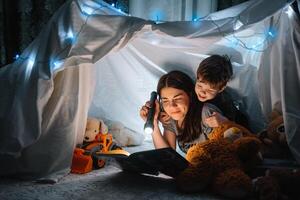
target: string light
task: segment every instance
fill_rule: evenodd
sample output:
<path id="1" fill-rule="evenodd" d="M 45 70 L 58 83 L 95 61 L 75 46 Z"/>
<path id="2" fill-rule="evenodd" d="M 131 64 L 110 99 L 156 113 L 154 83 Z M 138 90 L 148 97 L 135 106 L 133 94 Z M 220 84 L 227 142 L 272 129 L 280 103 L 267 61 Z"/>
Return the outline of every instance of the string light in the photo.
<path id="1" fill-rule="evenodd" d="M 88 15 L 88 16 L 92 14 L 93 14 L 93 13 L 95 9 L 91 8 L 87 6 L 84 6 L 82 10 L 83 14 Z"/>
<path id="2" fill-rule="evenodd" d="M 14 58 L 14 60 L 16 60 L 20 57 L 19 54 L 16 54 Z"/>
<path id="3" fill-rule="evenodd" d="M 75 39 L 74 33 L 73 32 L 71 28 L 70 27 L 66 35 L 66 41 L 68 41 L 72 44 L 74 44 L 76 40 Z"/>
<path id="4" fill-rule="evenodd" d="M 62 34 L 60 34 L 60 37 L 64 40 L 72 44 L 75 44 L 76 40 L 81 32 L 84 26 L 86 25 L 89 18 L 94 13 L 104 7 L 111 8 L 110 5 L 104 2 L 97 8 L 96 9 L 89 7 L 91 6 L 82 5 L 81 8 L 81 13 L 87 16 L 84 23 L 81 27 L 77 34 L 74 34 L 73 30 L 70 28 L 69 27 L 68 31 Z M 24 60 L 28 59 L 27 68 L 27 75 L 31 71 L 35 63 L 35 54 L 33 57 L 33 55 L 26 57 L 22 57 L 18 54 L 13 58 L 15 59 L 20 59 Z M 51 68 L 56 70 L 56 69 L 61 67 L 63 63 L 63 61 L 62 60 L 58 61 L 50 61 L 50 63 L 48 59 L 48 61 L 40 61 L 38 62 L 44 64 L 46 63 L 51 64 L 49 65 L 53 67 Z M 61 50 L 61 51 L 57 53 L 57 55 L 61 54 L 64 50 L 70 46 L 66 46 L 66 47 Z M 121 9 L 118 9 L 119 13 L 124 14 Z M 111 6 L 115 6 L 115 4 L 111 4 Z M 113 9 L 116 10 L 115 8 Z"/>
<path id="5" fill-rule="evenodd" d="M 252 38 L 256 36 L 254 35 L 263 35 L 256 39 L 256 44 L 254 44 L 251 42 L 249 42 L 253 44 L 248 44 L 240 39 L 238 38 L 240 37 L 236 36 L 235 32 L 232 33 L 232 37 L 236 39 L 238 43 L 238 45 L 245 49 L 254 51 L 258 52 L 262 52 L 266 50 L 270 44 L 271 41 L 275 38 L 276 38 L 277 34 L 276 28 L 279 23 L 279 19 L 281 18 L 282 12 L 283 11 L 282 9 L 278 17 L 277 16 L 277 21 L 274 25 L 273 23 L 273 19 L 271 17 L 271 23 L 270 27 L 266 30 L 265 29 L 265 33 L 260 33 L 262 34 L 256 33 L 250 36 L 248 36 L 248 38 L 252 37 Z M 236 21 L 235 25 L 237 24 L 239 20 Z M 228 39 L 228 37 L 224 36 L 225 39 Z M 259 39 L 260 37 L 260 41 L 258 41 Z M 231 40 L 229 39 L 229 41 L 233 41 Z"/>
<path id="6" fill-rule="evenodd" d="M 239 45 L 239 41 L 235 38 L 233 37 L 229 38 L 228 36 L 229 45 L 230 47 L 234 47 L 234 48 Z"/>
<path id="7" fill-rule="evenodd" d="M 63 66 L 64 62 L 63 60 L 53 60 L 52 63 L 52 70 L 55 71 L 59 69 Z"/>
<path id="8" fill-rule="evenodd" d="M 74 35 L 72 30 L 70 28 L 67 33 L 67 39 L 74 39 Z"/>
<path id="9" fill-rule="evenodd" d="M 277 34 L 277 30 L 276 32 L 275 29 L 272 27 L 271 26 L 267 32 L 267 35 L 271 37 L 271 38 L 275 38 Z"/>
<path id="10" fill-rule="evenodd" d="M 244 48 L 249 50 L 260 51 L 260 52 L 264 50 L 265 49 L 257 49 L 257 47 L 261 47 L 265 46 L 264 44 L 269 42 L 270 38 L 275 38 L 276 36 L 276 32 L 274 28 L 276 26 L 274 26 L 267 31 L 266 38 L 260 42 L 250 47 L 245 44 L 247 43 L 244 42 L 236 36 L 234 32 L 232 33 L 232 37 L 230 38 L 222 32 L 219 26 L 211 18 L 211 22 L 218 28 L 219 33 L 233 45 L 235 46 L 239 45 Z M 92 8 L 87 6 L 82 6 L 82 13 L 88 16 L 87 17 L 85 21 L 85 22 L 81 27 L 80 31 L 75 36 L 71 28 L 68 31 L 65 35 L 65 39 L 66 41 L 70 41 L 71 44 L 74 44 L 76 40 L 84 26 L 87 22 L 90 16 L 93 13 L 101 8 L 105 7 L 109 7 L 110 5 L 106 6 L 105 5 L 106 3 L 103 4 L 99 8 L 95 9 Z M 33 67 L 35 63 L 35 59 L 29 58 L 21 58 L 19 54 L 16 54 L 14 58 L 16 60 L 20 58 L 23 59 L 29 59 L 28 61 L 27 68 L 31 70 Z M 240 29 L 244 24 L 238 18 L 234 24 L 233 30 L 236 31 Z M 63 61 L 53 61 L 52 65 L 55 70 L 59 68 L 63 65 Z M 286 7 L 288 8 L 283 9 L 289 16 L 294 13 L 290 6 Z M 194 18 L 192 21 L 196 22 L 207 18 L 208 15 L 205 16 L 200 18 Z M 159 17 L 157 13 L 155 22 L 156 24 L 163 23 L 163 21 L 159 20 Z M 117 9 L 120 13 L 124 14 L 120 8 L 118 9 Z M 115 4 L 113 3 L 112 2 L 111 6 L 115 8 Z M 129 13 L 128 16 L 132 16 Z M 64 48 L 61 52 L 65 50 Z M 278 22 L 280 17 L 279 15 Z M 158 14 L 162 15 L 161 13 Z"/>
<path id="11" fill-rule="evenodd" d="M 251 42 L 253 44 L 247 44 L 237 36 L 235 32 L 240 29 L 244 26 L 244 24 L 239 18 L 239 16 L 235 17 L 237 18 L 233 26 L 233 30 L 230 34 L 226 34 L 222 31 L 220 26 L 211 18 L 210 14 L 205 15 L 207 16 L 191 20 L 194 22 L 197 21 L 200 21 L 204 19 L 208 20 L 216 26 L 219 33 L 222 37 L 229 41 L 230 46 L 235 47 L 239 45 L 239 46 L 248 50 L 252 50 L 258 52 L 263 52 L 269 45 L 271 40 L 275 38 L 276 38 L 277 34 L 275 33 L 277 32 L 275 28 L 278 24 L 283 11 L 289 15 L 290 16 L 293 12 L 292 8 L 289 5 L 288 7 L 281 10 L 280 15 L 277 19 L 277 21 L 275 25 L 273 25 L 268 29 L 267 30 L 263 40 L 254 44 Z M 254 34 L 247 37 L 250 38 L 254 37 L 257 33 Z"/>
<path id="12" fill-rule="evenodd" d="M 235 30 L 235 31 L 241 28 L 244 24 L 239 20 L 238 19 L 235 23 L 234 28 L 233 26 L 233 30 Z"/>

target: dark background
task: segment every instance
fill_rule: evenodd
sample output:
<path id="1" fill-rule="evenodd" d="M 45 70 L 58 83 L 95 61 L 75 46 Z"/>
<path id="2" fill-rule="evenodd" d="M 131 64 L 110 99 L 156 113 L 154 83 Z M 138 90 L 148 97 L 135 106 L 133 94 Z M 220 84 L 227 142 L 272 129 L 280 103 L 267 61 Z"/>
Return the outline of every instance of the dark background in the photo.
<path id="1" fill-rule="evenodd" d="M 61 5 L 68 0 L 1 0 L 0 5 L 0 68 L 14 61 L 16 55 L 21 53 L 33 40 L 40 32 L 46 24 L 50 18 Z M 116 8 L 120 8 L 123 12 L 128 13 L 129 7 L 129 0 L 104 0 L 110 4 L 114 3 Z M 217 9 L 221 10 L 240 3 L 247 1 L 248 0 L 219 0 L 218 3 Z"/>

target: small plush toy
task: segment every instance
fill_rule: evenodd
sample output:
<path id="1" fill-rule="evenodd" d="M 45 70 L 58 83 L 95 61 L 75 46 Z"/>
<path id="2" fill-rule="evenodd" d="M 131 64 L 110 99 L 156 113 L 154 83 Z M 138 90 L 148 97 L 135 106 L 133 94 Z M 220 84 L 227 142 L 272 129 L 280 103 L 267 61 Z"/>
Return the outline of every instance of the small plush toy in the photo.
<path id="1" fill-rule="evenodd" d="M 258 138 L 243 127 L 233 122 L 228 122 L 223 124 L 223 125 L 213 129 L 209 139 L 205 142 L 196 144 L 189 149 L 185 158 L 190 162 L 190 166 L 185 169 L 176 179 L 177 186 L 181 191 L 188 192 L 200 192 L 206 189 L 210 189 L 214 192 L 229 198 L 246 198 L 252 191 L 252 179 L 246 174 L 261 160 L 259 154 L 261 142 Z"/>
<path id="2" fill-rule="evenodd" d="M 113 137 L 117 142 L 120 145 L 124 147 L 125 146 L 132 146 L 141 145 L 144 139 L 144 135 L 140 133 L 138 133 L 126 127 L 120 122 L 115 121 L 109 123 L 109 131 L 113 136 Z"/>
<path id="3" fill-rule="evenodd" d="M 93 169 L 97 169 L 102 168 L 105 164 L 105 160 L 101 159 L 97 156 L 97 152 L 106 152 L 117 149 L 122 149 L 113 140 L 112 134 L 108 133 L 107 127 L 102 120 L 99 120 L 95 118 L 88 118 L 87 120 L 85 133 L 83 143 L 78 145 L 77 146 L 74 151 L 71 168 L 71 173 L 77 173 L 81 174 L 89 172 Z"/>
<path id="4" fill-rule="evenodd" d="M 103 120 L 90 117 L 90 118 L 87 119 L 86 128 L 84 136 L 84 142 L 91 142 L 95 140 L 98 133 L 107 134 L 108 132 L 108 128 L 104 122 L 103 121 Z"/>
<path id="5" fill-rule="evenodd" d="M 278 200 L 299 199 L 300 195 L 299 184 L 300 186 L 300 170 L 290 169 L 274 168 L 267 171 L 265 176 L 257 178 L 255 181 L 255 188 L 257 195 L 257 199 L 262 200 Z"/>
<path id="6" fill-rule="evenodd" d="M 262 153 L 264 158 L 288 159 L 289 159 L 293 158 L 287 143 L 285 131 L 284 122 L 282 114 L 281 104 L 282 103 L 278 102 L 273 106 L 273 109 L 269 117 L 269 123 L 266 129 L 265 129 L 258 134 L 260 139 L 264 143 Z"/>

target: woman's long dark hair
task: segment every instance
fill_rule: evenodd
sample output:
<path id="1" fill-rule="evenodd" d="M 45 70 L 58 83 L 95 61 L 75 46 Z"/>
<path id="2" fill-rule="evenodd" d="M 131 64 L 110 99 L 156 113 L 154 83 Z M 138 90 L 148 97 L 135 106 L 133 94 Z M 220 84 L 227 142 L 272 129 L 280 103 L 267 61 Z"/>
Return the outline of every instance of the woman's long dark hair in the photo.
<path id="1" fill-rule="evenodd" d="M 201 133 L 201 119 L 202 103 L 198 100 L 194 90 L 195 85 L 193 80 L 186 74 L 180 71 L 171 71 L 161 77 L 158 83 L 157 88 L 157 93 L 159 94 L 159 98 L 161 98 L 161 90 L 164 88 L 169 87 L 177 89 L 182 90 L 189 96 L 190 102 L 188 111 L 183 122 L 183 129 L 182 134 L 178 136 L 178 140 L 184 142 L 190 142 L 198 138 Z"/>

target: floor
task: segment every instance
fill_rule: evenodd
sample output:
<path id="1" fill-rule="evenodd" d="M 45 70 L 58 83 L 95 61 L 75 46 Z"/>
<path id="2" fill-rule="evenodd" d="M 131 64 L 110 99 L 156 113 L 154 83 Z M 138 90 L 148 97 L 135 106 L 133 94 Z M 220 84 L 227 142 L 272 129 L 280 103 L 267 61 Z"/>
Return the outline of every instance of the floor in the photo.
<path id="1" fill-rule="evenodd" d="M 165 199 L 180 200 L 197 200 L 201 199 L 206 200 L 216 200 L 221 198 L 212 196 L 207 194 L 195 194 L 191 195 L 180 193 L 176 190 L 174 180 L 169 177 L 162 174 L 158 176 L 150 176 L 125 173 L 113 165 L 107 164 L 103 169 L 95 170 L 85 175 L 69 174 L 54 184 L 46 184 L 8 179 L 0 179 L 0 200 L 63 200 L 67 199 L 76 200 L 117 199 L 127 200 L 136 199 L 157 199 L 161 200 Z M 133 152 L 141 150 L 145 150 L 153 148 L 152 143 L 148 141 L 141 146 L 127 148 L 128 152 Z"/>

